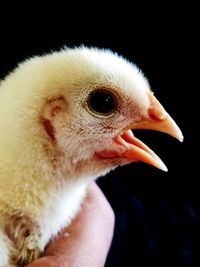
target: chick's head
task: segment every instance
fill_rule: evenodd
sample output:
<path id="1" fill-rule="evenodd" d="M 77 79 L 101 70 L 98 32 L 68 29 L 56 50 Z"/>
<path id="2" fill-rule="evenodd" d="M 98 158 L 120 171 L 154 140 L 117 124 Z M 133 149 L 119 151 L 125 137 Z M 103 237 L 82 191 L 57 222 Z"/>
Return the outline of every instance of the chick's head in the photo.
<path id="1" fill-rule="evenodd" d="M 147 80 L 139 69 L 133 64 L 108 50 L 82 48 L 68 49 L 40 57 L 32 58 L 19 66 L 16 76 L 22 88 L 23 100 L 27 109 L 26 117 L 31 116 L 38 121 L 39 129 L 38 134 L 40 142 L 44 142 L 50 156 L 54 155 L 57 168 L 63 169 L 66 173 L 73 172 L 80 176 L 94 177 L 104 174 L 116 166 L 135 161 L 143 161 L 166 171 L 166 166 L 162 162 L 150 149 L 134 136 L 131 130 L 139 128 L 148 129 L 153 129 L 165 132 L 181 140 L 182 135 L 178 127 L 154 96 Z"/>

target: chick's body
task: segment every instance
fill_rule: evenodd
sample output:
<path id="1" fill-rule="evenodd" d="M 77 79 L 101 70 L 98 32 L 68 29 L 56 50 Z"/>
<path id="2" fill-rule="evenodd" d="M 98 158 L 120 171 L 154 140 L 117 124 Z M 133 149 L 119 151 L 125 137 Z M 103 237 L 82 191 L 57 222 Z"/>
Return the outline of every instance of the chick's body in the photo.
<path id="1" fill-rule="evenodd" d="M 0 267 L 6 267 L 10 264 L 28 263 L 37 258 L 51 238 L 55 236 L 62 227 L 67 226 L 78 211 L 85 194 L 87 183 L 91 180 L 103 175 L 120 164 L 130 163 L 130 158 L 121 155 L 126 149 L 112 139 L 123 130 L 133 124 L 148 118 L 148 110 L 151 105 L 149 96 L 150 90 L 148 83 L 140 71 L 130 63 L 108 51 L 83 48 L 68 49 L 41 57 L 35 57 L 21 64 L 1 82 L 0 89 Z M 95 104 L 88 103 L 91 95 L 96 89 L 101 96 L 102 92 L 111 92 L 106 101 L 112 97 L 118 103 L 108 112 L 94 110 Z M 108 151 L 108 147 L 113 149 Z"/>

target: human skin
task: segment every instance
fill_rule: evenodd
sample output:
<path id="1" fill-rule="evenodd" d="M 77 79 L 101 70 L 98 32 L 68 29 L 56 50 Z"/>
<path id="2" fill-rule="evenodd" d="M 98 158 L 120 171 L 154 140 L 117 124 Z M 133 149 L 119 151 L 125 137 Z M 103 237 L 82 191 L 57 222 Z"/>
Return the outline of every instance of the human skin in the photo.
<path id="1" fill-rule="evenodd" d="M 112 209 L 105 197 L 97 185 L 93 182 L 88 187 L 88 192 L 80 211 L 69 227 L 64 228 L 61 232 L 47 247 L 42 257 L 27 266 L 28 267 L 67 267 L 103 267 L 105 263 L 112 239 L 114 227 L 114 214 Z"/>

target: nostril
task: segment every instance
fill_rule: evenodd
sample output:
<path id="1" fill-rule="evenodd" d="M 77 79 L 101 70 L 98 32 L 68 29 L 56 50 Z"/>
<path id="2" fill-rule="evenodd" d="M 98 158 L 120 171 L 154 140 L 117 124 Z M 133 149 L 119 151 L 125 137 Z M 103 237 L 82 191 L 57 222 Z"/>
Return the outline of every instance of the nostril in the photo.
<path id="1" fill-rule="evenodd" d="M 163 120 L 165 119 L 167 115 L 165 110 L 161 104 L 159 102 L 154 96 L 155 95 L 151 94 L 149 95 L 150 101 L 150 106 L 148 110 L 148 114 L 151 119 L 154 120 Z"/>
<path id="2" fill-rule="evenodd" d="M 150 119 L 155 120 L 163 120 L 164 118 L 164 116 L 157 113 L 156 114 L 154 109 L 152 113 L 152 110 L 149 109 L 148 112 L 148 116 L 149 114 Z"/>

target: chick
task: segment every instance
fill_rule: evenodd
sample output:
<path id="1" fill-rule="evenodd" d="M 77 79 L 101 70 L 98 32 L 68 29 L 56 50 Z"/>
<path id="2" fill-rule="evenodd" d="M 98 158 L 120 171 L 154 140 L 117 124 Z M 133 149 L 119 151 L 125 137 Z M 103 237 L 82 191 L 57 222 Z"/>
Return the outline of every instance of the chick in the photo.
<path id="1" fill-rule="evenodd" d="M 65 226 L 69 225 L 72 219 L 77 213 L 86 193 L 87 183 L 117 167 L 135 161 L 142 161 L 166 171 L 166 167 L 156 154 L 141 141 L 134 136 L 131 129 L 149 129 L 161 131 L 169 134 L 182 141 L 183 137 L 179 128 L 154 96 L 147 80 L 139 69 L 133 64 L 108 50 L 82 47 L 71 49 L 65 48 L 64 50 L 43 56 L 34 57 L 21 64 L 0 83 L 0 120 L 1 124 L 0 137 L 0 267 L 5 267 L 15 264 L 26 264 L 38 258 L 49 241 Z"/>

